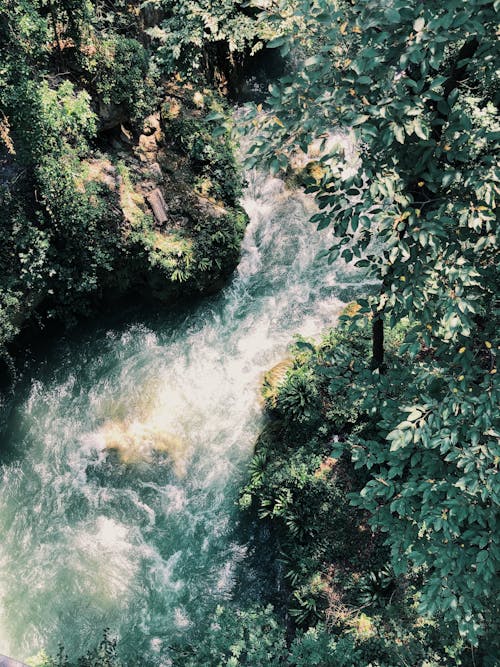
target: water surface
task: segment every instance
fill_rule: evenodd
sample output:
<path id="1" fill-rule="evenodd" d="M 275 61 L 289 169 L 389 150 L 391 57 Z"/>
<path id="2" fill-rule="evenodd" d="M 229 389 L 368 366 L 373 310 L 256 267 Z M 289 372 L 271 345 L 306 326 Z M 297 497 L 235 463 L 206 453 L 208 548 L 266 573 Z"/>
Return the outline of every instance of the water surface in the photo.
<path id="1" fill-rule="evenodd" d="M 0 652 L 23 660 L 45 647 L 53 652 L 62 641 L 71 657 L 98 643 L 103 627 L 110 627 L 120 638 L 121 651 L 128 663 L 150 665 L 168 664 L 170 641 L 194 630 L 215 602 L 232 596 L 236 567 L 244 561 L 247 548 L 238 533 L 236 500 L 262 419 L 259 388 L 263 372 L 282 359 L 295 332 L 311 336 L 334 322 L 343 304 L 364 290 L 360 276 L 340 262 L 330 267 L 314 261 L 318 251 L 330 241 L 328 231 L 319 234 L 307 221 L 315 206 L 305 195 L 287 190 L 282 181 L 251 172 L 244 204 L 250 216 L 241 262 L 229 285 L 218 295 L 191 307 L 141 320 L 135 316 L 126 325 L 100 327 L 56 344 L 20 392 L 2 447 L 4 460 L 0 470 Z"/>

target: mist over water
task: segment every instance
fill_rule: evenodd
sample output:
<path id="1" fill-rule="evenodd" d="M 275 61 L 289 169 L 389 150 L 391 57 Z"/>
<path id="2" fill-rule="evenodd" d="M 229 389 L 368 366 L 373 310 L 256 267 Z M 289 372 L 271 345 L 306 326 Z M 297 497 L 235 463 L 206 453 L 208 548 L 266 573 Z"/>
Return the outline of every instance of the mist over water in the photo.
<path id="1" fill-rule="evenodd" d="M 0 473 L 0 652 L 24 660 L 46 646 L 52 652 L 61 641 L 73 657 L 99 642 L 104 626 L 120 636 L 121 652 L 132 665 L 138 652 L 143 665 L 167 665 L 171 640 L 194 629 L 216 602 L 231 597 L 236 567 L 245 560 L 246 546 L 238 536 L 236 501 L 262 420 L 259 390 L 263 372 L 284 358 L 294 334 L 312 335 L 333 324 L 344 303 L 365 291 L 360 275 L 340 262 L 329 267 L 314 260 L 318 252 L 331 241 L 328 231 L 319 234 L 307 221 L 315 207 L 310 197 L 287 190 L 282 181 L 252 171 L 243 203 L 250 217 L 241 262 L 230 284 L 218 295 L 198 303 L 191 311 L 182 311 L 81 336 L 50 353 L 43 370 L 35 370 L 26 390 L 19 396 L 2 449 L 5 457 Z"/>

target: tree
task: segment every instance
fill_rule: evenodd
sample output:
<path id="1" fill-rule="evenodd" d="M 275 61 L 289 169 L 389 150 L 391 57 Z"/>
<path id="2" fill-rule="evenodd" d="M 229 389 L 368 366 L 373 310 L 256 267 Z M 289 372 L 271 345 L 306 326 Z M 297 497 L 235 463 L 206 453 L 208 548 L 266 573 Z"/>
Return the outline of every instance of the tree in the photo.
<path id="1" fill-rule="evenodd" d="M 40 0 L 37 4 L 37 8 L 41 16 L 46 16 L 51 27 L 54 44 L 60 55 L 64 47 L 64 41 L 67 39 L 77 42 L 79 41 L 92 12 L 92 7 L 88 0 Z"/>
<path id="2" fill-rule="evenodd" d="M 379 416 L 380 432 L 375 439 L 352 441 L 352 454 L 360 465 L 371 467 L 372 478 L 357 501 L 372 511 L 372 523 L 386 532 L 396 570 L 425 565 L 428 571 L 421 598 L 422 610 L 439 611 L 458 622 L 461 633 L 475 641 L 498 587 L 497 573 L 500 563 L 498 461 L 498 387 L 494 338 L 498 325 L 497 297 L 499 282 L 496 247 L 495 202 L 499 183 L 495 147 L 499 128 L 495 116 L 498 93 L 495 66 L 495 3 L 483 0 L 417 3 L 398 0 L 338 4 L 328 0 L 298 1 L 293 22 L 287 17 L 287 33 L 270 44 L 286 53 L 292 44 L 299 44 L 304 56 L 298 70 L 271 87 L 267 113 L 261 122 L 250 164 L 266 158 L 274 172 L 286 167 L 291 156 L 322 142 L 322 151 L 308 183 L 320 207 L 311 220 L 321 229 L 331 226 L 336 241 L 326 254 L 329 261 L 354 259 L 380 282 L 380 294 L 360 302 L 359 317 L 370 315 L 374 324 L 374 374 L 367 399 Z M 382 322 L 391 328 L 405 316 L 413 322 L 400 351 L 412 360 L 403 403 L 395 404 L 383 373 Z M 357 146 L 360 166 L 354 174 L 328 140 L 334 131 L 350 133 Z M 265 21 L 277 24 L 284 20 L 280 8 L 266 12 Z"/>
<path id="3" fill-rule="evenodd" d="M 248 2 L 229 0 L 161 0 L 160 4 L 164 18 L 159 25 L 155 26 L 148 31 L 157 44 L 156 57 L 165 71 L 170 74 L 177 72 L 189 78 L 206 77 L 209 81 L 224 87 L 228 85 L 232 92 L 237 86 L 237 76 L 248 55 L 262 48 L 263 40 L 268 34 L 265 23 L 257 23 L 254 10 Z M 149 4 L 154 4 L 154 0 L 149 0 Z"/>

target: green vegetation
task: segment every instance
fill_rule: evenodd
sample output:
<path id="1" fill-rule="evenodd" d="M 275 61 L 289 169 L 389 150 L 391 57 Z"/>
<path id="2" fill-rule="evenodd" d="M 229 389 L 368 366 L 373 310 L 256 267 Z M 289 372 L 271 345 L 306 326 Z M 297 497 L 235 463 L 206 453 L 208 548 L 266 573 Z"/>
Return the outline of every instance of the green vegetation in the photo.
<path id="1" fill-rule="evenodd" d="M 222 88 L 234 88 L 235 78 L 242 75 L 242 68 L 250 55 L 262 48 L 264 40 L 268 39 L 271 34 L 266 22 L 257 21 L 257 4 L 240 0 L 162 0 L 158 3 L 148 3 L 160 5 L 163 20 L 148 31 L 157 47 L 155 55 L 160 67 L 169 72 L 177 72 L 194 79 L 208 79 Z"/>
<path id="2" fill-rule="evenodd" d="M 28 0 L 18 3 L 3 0 L 0 4 L 0 202 L 3 210 L 2 223 L 0 318 L 0 360 L 11 364 L 9 352 L 19 333 L 28 326 L 37 327 L 49 319 L 71 324 L 82 314 L 91 313 L 102 298 L 113 301 L 135 290 L 166 302 L 183 295 L 215 289 L 235 267 L 247 218 L 238 203 L 242 182 L 234 155 L 235 147 L 226 131 L 213 138 L 205 121 L 208 112 L 228 116 L 223 100 L 198 77 L 199 89 L 171 78 L 172 72 L 158 69 L 157 59 L 152 57 L 139 4 L 116 3 L 112 10 L 108 3 L 66 2 L 39 3 Z M 160 190 L 168 213 L 155 220 L 148 204 L 148 194 Z M 175 99 L 176 114 L 160 113 L 170 102 Z"/>
<path id="3" fill-rule="evenodd" d="M 291 43 L 300 45 L 305 57 L 299 70 L 271 87 L 268 112 L 250 162 L 266 159 L 274 171 L 285 168 L 297 152 L 306 153 L 315 142 L 324 142 L 308 190 L 316 195 L 320 211 L 311 219 L 320 229 L 331 226 L 337 241 L 325 255 L 331 263 L 339 256 L 364 268 L 381 284 L 379 296 L 360 301 L 356 319 L 372 316 L 372 364 L 348 391 L 350 406 L 360 401 L 366 413 L 375 415 L 378 431 L 350 436 L 346 450 L 358 469 L 364 469 L 369 477 L 353 503 L 369 512 L 371 527 L 384 533 L 396 576 L 422 571 L 418 608 L 429 616 L 441 615 L 472 643 L 494 623 L 500 559 L 498 464 L 498 388 L 495 341 L 498 324 L 497 298 L 499 282 L 494 208 L 498 185 L 498 162 L 495 146 L 499 129 L 493 115 L 498 98 L 498 77 L 495 67 L 495 2 L 458 2 L 421 6 L 395 0 L 386 6 L 372 1 L 353 5 L 323 1 L 298 3 L 290 31 L 270 44 L 287 52 Z M 349 128 L 358 144 L 360 167 L 355 175 L 345 168 L 337 148 L 330 153 L 327 140 L 336 127 Z M 399 348 L 406 361 L 396 377 L 391 371 L 383 336 L 406 317 L 412 318 Z M 297 409 L 304 410 L 304 374 L 281 401 L 295 421 Z M 272 21 L 281 21 L 280 9 L 274 9 Z"/>
<path id="4" fill-rule="evenodd" d="M 122 108 L 124 118 L 134 123 L 140 122 L 152 109 L 157 94 L 153 74 L 150 70 L 149 55 L 143 45 L 135 39 L 116 34 L 99 40 L 95 40 L 87 46 L 83 53 L 79 52 L 77 56 L 86 80 L 91 87 L 101 106 L 113 106 Z"/>
<path id="5" fill-rule="evenodd" d="M 414 361 L 410 352 L 399 352 L 411 328 L 409 321 L 402 322 L 387 335 L 384 374 L 374 373 L 371 364 L 371 328 L 366 318 L 353 317 L 357 309 L 352 309 L 351 316 L 344 316 L 338 328 L 328 333 L 318 345 L 299 339 L 289 370 L 272 392 L 265 386 L 266 403 L 271 419 L 260 438 L 250 469 L 250 481 L 241 493 L 240 505 L 273 525 L 278 537 L 289 590 L 287 613 L 299 628 L 327 624 L 331 641 L 353 637 L 362 665 L 473 664 L 474 657 L 456 631 L 455 618 L 436 605 L 431 616 L 425 596 L 429 580 L 435 576 L 436 561 L 430 559 L 402 568 L 400 551 L 394 557 L 394 543 L 398 534 L 393 522 L 402 520 L 397 501 L 408 493 L 403 482 L 394 494 L 396 502 L 385 510 L 384 496 L 377 495 L 377 506 L 371 499 L 372 487 L 381 485 L 390 492 L 398 482 L 399 468 L 415 456 L 426 469 L 420 473 L 428 478 L 422 490 L 429 505 L 413 503 L 413 514 L 399 530 L 412 535 L 414 530 L 428 531 L 427 544 L 430 550 L 438 518 L 447 527 L 457 509 L 447 498 L 433 505 L 435 494 L 444 493 L 438 480 L 443 475 L 441 458 L 406 443 L 408 454 L 395 456 L 396 447 L 382 446 L 393 427 L 388 416 L 398 421 L 400 405 L 407 405 L 407 398 L 425 365 Z M 481 595 L 484 640 L 479 655 L 484 664 L 494 664 L 498 610 L 496 589 L 493 581 L 490 589 Z M 447 482 L 452 489 L 463 486 L 463 466 L 457 466 L 454 479 L 447 470 Z M 442 373 L 434 363 L 433 380 L 441 381 Z M 424 524 L 426 513 L 434 512 L 434 521 Z M 450 663 L 450 655 L 463 662 Z M 389 527 L 396 535 L 386 536 Z M 411 487 L 411 475 L 404 481 Z"/>
<path id="6" fill-rule="evenodd" d="M 361 300 L 320 343 L 297 340 L 291 361 L 266 377 L 263 394 L 268 417 L 239 500 L 241 509 L 269 524 L 278 542 L 286 600 L 272 606 L 218 607 L 194 640 L 172 646 L 172 665 L 420 666 L 497 664 L 500 579 L 499 390 L 497 369 L 498 295 L 499 281 L 495 207 L 498 190 L 498 94 L 496 0 L 452 0 L 445 2 L 307 0 L 244 3 L 220 0 L 125 3 L 50 2 L 0 0 L 0 202 L 2 209 L 0 352 L 3 356 L 25 323 L 46 317 L 69 321 L 90 310 L 96 297 L 144 288 L 160 300 L 214 288 L 236 266 L 246 218 L 238 203 L 242 185 L 230 136 L 231 120 L 219 91 L 233 89 L 246 61 L 267 40 L 286 57 L 293 47 L 297 68 L 271 87 L 264 110 L 255 106 L 247 116 L 255 135 L 248 166 L 267 163 L 272 173 L 291 173 L 298 157 L 308 192 L 315 194 L 319 209 L 310 221 L 320 229 L 331 227 L 335 240 L 322 259 L 353 261 L 380 285 L 377 295 Z M 117 665 L 116 644 L 106 635 L 99 649 L 80 661 L 81 665 Z M 359 164 L 356 173 L 346 167 L 341 142 L 330 139 L 339 130 L 355 140 Z M 154 219 L 146 201 L 157 188 L 167 200 L 167 221 Z M 63 653 L 46 665 L 68 665 Z"/>

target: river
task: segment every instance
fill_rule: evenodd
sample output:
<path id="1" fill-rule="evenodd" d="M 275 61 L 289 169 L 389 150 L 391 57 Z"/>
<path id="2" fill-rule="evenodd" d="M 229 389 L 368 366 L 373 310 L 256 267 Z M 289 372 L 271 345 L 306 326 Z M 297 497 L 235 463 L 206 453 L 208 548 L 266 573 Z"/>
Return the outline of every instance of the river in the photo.
<path id="1" fill-rule="evenodd" d="M 52 342 L 45 358 L 34 365 L 18 394 L 2 446 L 0 516 L 0 652 L 24 660 L 44 647 L 53 652 L 61 641 L 71 658 L 98 643 L 105 626 L 120 637 L 120 653 L 129 664 L 156 665 L 167 664 L 171 639 L 190 632 L 216 602 L 232 595 L 236 569 L 245 559 L 247 547 L 238 530 L 238 508 L 235 504 L 262 420 L 259 387 L 263 372 L 284 358 L 294 334 L 314 335 L 335 321 L 344 303 L 365 291 L 361 275 L 341 261 L 331 266 L 314 260 L 331 239 L 328 231 L 319 234 L 307 221 L 315 207 L 310 197 L 288 190 L 281 180 L 251 171 L 243 203 L 250 217 L 240 263 L 229 284 L 218 294 L 189 307 L 144 318 L 131 315 L 127 324 L 101 326 Z"/>

